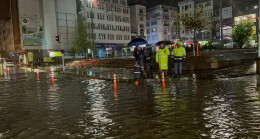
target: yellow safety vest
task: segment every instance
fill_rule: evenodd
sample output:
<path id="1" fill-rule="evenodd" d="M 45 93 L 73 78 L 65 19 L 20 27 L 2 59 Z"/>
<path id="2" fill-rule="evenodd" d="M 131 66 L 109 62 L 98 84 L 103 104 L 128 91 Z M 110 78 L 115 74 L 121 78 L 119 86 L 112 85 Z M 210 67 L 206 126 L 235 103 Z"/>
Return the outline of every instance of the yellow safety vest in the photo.
<path id="1" fill-rule="evenodd" d="M 179 57 L 186 57 L 186 52 L 185 48 L 181 46 L 182 47 L 177 48 L 179 47 L 176 46 L 171 53 L 172 56 Z"/>
<path id="2" fill-rule="evenodd" d="M 159 65 L 159 69 L 162 70 L 168 70 L 168 57 L 170 54 L 170 52 L 168 48 L 166 47 L 163 49 L 159 49 L 156 54 L 156 61 Z"/>

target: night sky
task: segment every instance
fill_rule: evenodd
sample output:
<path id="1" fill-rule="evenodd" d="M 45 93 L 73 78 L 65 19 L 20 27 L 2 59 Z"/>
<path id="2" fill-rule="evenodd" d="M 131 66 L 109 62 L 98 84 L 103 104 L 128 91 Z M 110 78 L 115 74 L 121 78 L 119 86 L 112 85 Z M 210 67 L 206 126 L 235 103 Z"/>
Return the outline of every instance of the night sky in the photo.
<path id="1" fill-rule="evenodd" d="M 0 19 L 4 19 L 8 17 L 10 17 L 9 7 L 10 7 L 8 0 L 0 0 Z"/>
<path id="2" fill-rule="evenodd" d="M 147 8 L 148 8 L 161 4 L 166 5 L 173 6 L 177 7 L 178 3 L 178 1 L 183 1 L 181 0 L 146 0 L 147 4 Z"/>

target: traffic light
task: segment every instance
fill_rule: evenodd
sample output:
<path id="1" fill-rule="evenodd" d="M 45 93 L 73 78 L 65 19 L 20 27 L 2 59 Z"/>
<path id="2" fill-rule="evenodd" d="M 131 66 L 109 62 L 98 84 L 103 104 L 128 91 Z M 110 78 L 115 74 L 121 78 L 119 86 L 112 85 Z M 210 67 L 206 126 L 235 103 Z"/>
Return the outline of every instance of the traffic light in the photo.
<path id="1" fill-rule="evenodd" d="M 58 34 L 56 37 L 56 41 L 60 43 L 60 36 Z"/>

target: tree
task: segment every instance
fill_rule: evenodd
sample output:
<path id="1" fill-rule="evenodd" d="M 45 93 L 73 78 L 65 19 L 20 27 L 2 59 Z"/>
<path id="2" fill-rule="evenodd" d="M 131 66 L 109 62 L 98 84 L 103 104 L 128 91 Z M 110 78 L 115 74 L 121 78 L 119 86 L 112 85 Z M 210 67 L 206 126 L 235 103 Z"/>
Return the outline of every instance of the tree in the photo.
<path id="1" fill-rule="evenodd" d="M 241 48 L 242 48 L 244 44 L 248 41 L 250 36 L 251 36 L 253 32 L 253 28 L 254 24 L 252 21 L 244 21 L 240 23 L 235 26 L 232 30 L 232 36 L 234 43 L 235 43 Z"/>
<path id="2" fill-rule="evenodd" d="M 182 30 L 183 29 L 189 30 L 193 30 L 194 34 L 194 41 L 196 41 L 196 31 L 209 30 L 212 28 L 213 18 L 213 16 L 212 15 L 207 13 L 203 8 L 197 8 L 193 11 L 189 10 L 181 13 L 175 13 L 175 18 L 176 18 L 173 22 L 174 25 L 178 31 Z"/>
<path id="3" fill-rule="evenodd" d="M 74 38 L 71 50 L 71 54 L 73 54 L 73 56 L 78 53 L 82 52 L 86 53 L 86 58 L 87 56 L 87 49 L 91 47 L 92 45 L 92 41 L 91 43 L 92 37 L 91 28 L 91 24 L 86 22 L 86 18 L 79 14 L 77 20 L 77 26 L 75 30 L 75 38 Z"/>

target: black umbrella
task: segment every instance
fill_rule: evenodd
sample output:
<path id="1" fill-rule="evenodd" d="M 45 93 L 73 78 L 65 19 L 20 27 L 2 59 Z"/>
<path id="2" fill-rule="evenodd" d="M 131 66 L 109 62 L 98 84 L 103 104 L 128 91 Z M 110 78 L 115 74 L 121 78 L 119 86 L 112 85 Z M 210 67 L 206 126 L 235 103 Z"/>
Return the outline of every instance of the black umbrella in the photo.
<path id="1" fill-rule="evenodd" d="M 172 41 L 160 41 L 155 44 L 158 46 L 162 43 L 165 45 L 171 45 L 175 43 Z"/>
<path id="2" fill-rule="evenodd" d="M 147 41 L 141 38 L 136 38 L 134 39 L 130 42 L 129 42 L 127 46 L 135 46 L 144 45 L 148 43 Z"/>

